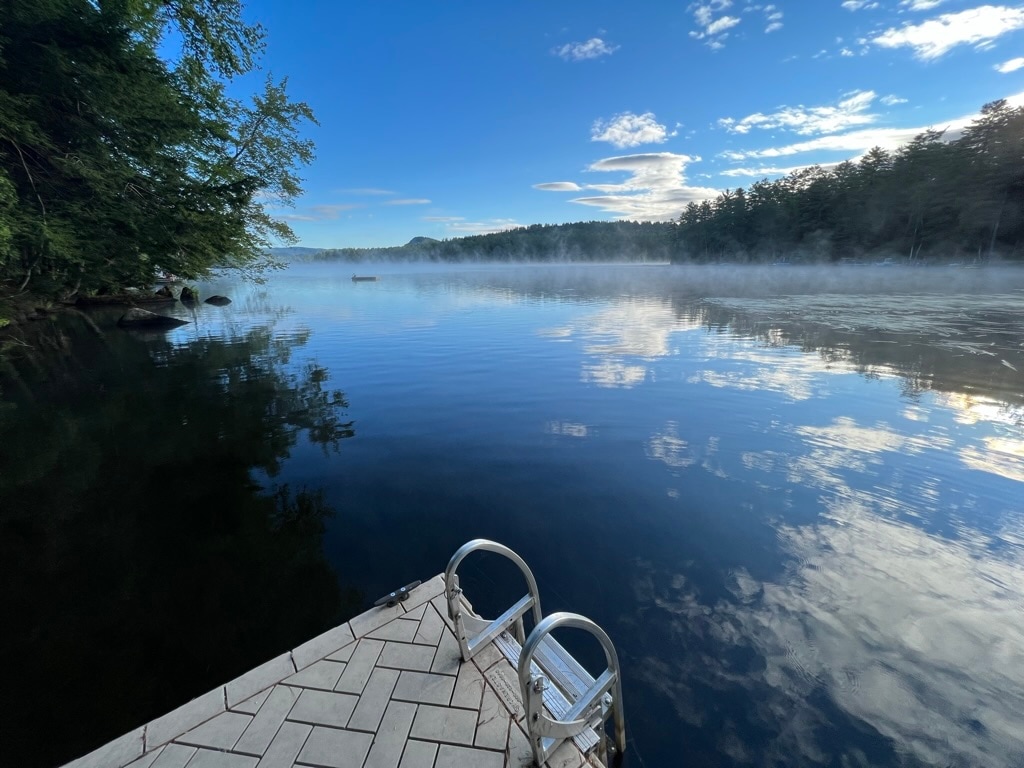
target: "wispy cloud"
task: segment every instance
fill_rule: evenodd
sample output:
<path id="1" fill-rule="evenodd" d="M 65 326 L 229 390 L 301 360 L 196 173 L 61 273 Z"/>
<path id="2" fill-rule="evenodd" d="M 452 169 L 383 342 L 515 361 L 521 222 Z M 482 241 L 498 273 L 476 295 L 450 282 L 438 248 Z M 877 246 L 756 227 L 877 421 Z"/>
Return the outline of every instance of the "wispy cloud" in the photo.
<path id="1" fill-rule="evenodd" d="M 487 234 L 515 229 L 524 226 L 512 218 L 497 218 L 484 221 L 472 222 L 462 219 L 454 220 L 446 226 L 448 230 L 459 235 Z"/>
<path id="2" fill-rule="evenodd" d="M 900 5 L 912 11 L 923 11 L 932 9 L 940 5 L 946 1 L 944 0 L 901 0 Z"/>
<path id="3" fill-rule="evenodd" d="M 850 11 L 869 10 L 874 9 L 879 7 L 879 3 L 869 0 L 845 0 L 840 4 L 843 8 Z"/>
<path id="4" fill-rule="evenodd" d="M 628 174 L 624 180 L 612 183 L 577 184 L 576 189 L 601 193 L 571 199 L 575 203 L 598 208 L 624 220 L 668 221 L 677 217 L 688 202 L 714 198 L 719 190 L 687 185 L 684 172 L 688 163 L 698 162 L 700 158 L 667 152 L 638 154 L 606 158 L 591 164 L 586 170 L 593 172 Z M 569 185 L 573 182 L 556 182 L 535 187 L 553 190 L 559 185 Z M 568 186 L 563 191 L 577 191 Z"/>
<path id="5" fill-rule="evenodd" d="M 390 190 L 378 188 L 345 188 L 334 191 L 338 194 L 362 196 L 392 195 L 396 193 Z"/>
<path id="6" fill-rule="evenodd" d="M 957 138 L 965 127 L 978 118 L 978 112 L 928 125 L 902 128 L 872 128 L 819 137 L 811 140 L 774 147 L 741 151 L 732 150 L 721 153 L 721 157 L 736 161 L 785 157 L 812 152 L 843 152 L 852 155 L 863 152 L 875 146 L 890 150 L 895 149 L 926 130 L 937 128 L 946 131 L 944 138 L 950 140 Z M 1024 91 L 1007 97 L 1008 104 L 1013 107 L 1024 105 Z"/>
<path id="7" fill-rule="evenodd" d="M 719 174 L 726 177 L 739 177 L 762 178 L 770 176 L 783 176 L 807 167 L 806 164 L 786 167 L 766 166 L 735 168 L 723 171 Z M 831 163 L 823 163 L 818 165 L 823 168 L 830 168 L 839 164 L 839 162 L 833 162 Z"/>
<path id="8" fill-rule="evenodd" d="M 871 128 L 826 136 L 822 136 L 806 141 L 767 147 L 760 150 L 730 151 L 720 154 L 724 159 L 737 161 L 755 159 L 782 158 L 814 152 L 842 152 L 851 156 L 865 152 L 873 146 L 880 146 L 885 150 L 894 150 L 917 135 L 936 128 L 945 131 L 944 139 L 949 140 L 957 138 L 965 128 L 981 116 L 977 113 L 910 128 Z M 1006 97 L 1009 106 L 1024 106 L 1024 90 Z"/>
<path id="9" fill-rule="evenodd" d="M 765 15 L 766 25 L 764 32 L 769 34 L 783 28 L 782 20 L 784 16 L 783 12 L 779 10 L 775 5 L 766 5 L 763 10 Z"/>
<path id="10" fill-rule="evenodd" d="M 688 9 L 692 14 L 698 29 L 689 31 L 689 36 L 694 39 L 703 41 L 706 45 L 714 50 L 718 50 L 724 47 L 724 41 L 729 37 L 729 30 L 742 22 L 739 17 L 727 15 L 722 13 L 732 6 L 732 0 L 707 0 L 707 2 L 691 4 Z"/>
<path id="11" fill-rule="evenodd" d="M 907 103 L 908 99 L 891 94 L 881 98 L 880 101 L 883 105 L 890 106 Z"/>
<path id="12" fill-rule="evenodd" d="M 314 205 L 309 207 L 318 220 L 336 220 L 339 216 L 341 212 L 356 209 L 362 207 L 360 204 L 335 204 L 331 205 Z"/>
<path id="13" fill-rule="evenodd" d="M 919 24 L 906 24 L 899 28 L 890 28 L 871 40 L 876 45 L 888 48 L 910 47 L 916 58 L 925 61 L 938 59 L 956 47 L 962 45 L 970 45 L 980 48 L 986 47 L 1002 35 L 1024 27 L 1024 8 L 986 5 L 956 13 L 943 14 Z"/>
<path id="14" fill-rule="evenodd" d="M 815 151 L 828 151 L 854 153 L 864 151 L 874 146 L 879 146 L 885 149 L 893 149 L 909 141 L 928 127 L 912 127 L 914 128 L 891 129 L 887 128 L 867 129 L 819 137 L 811 140 L 793 143 L 782 146 L 751 150 L 732 150 L 722 153 L 723 157 L 732 160 L 761 159 L 785 157 Z M 954 120 L 947 124 L 958 131 L 967 123 L 954 125 Z"/>
<path id="15" fill-rule="evenodd" d="M 425 222 L 442 223 L 448 223 L 464 221 L 466 217 L 456 216 L 425 216 L 420 219 Z"/>
<path id="16" fill-rule="evenodd" d="M 308 222 L 321 221 L 330 221 L 337 220 L 342 212 L 365 207 L 360 204 L 355 203 L 351 204 L 327 204 L 311 205 L 304 208 L 299 212 L 293 213 L 273 212 L 274 216 L 283 220 Z"/>
<path id="17" fill-rule="evenodd" d="M 755 113 L 738 120 L 731 118 L 722 118 L 717 123 L 733 133 L 745 134 L 756 128 L 768 130 L 781 129 L 789 130 L 801 135 L 811 135 L 832 133 L 859 125 L 866 125 L 876 121 L 877 115 L 867 112 L 876 97 L 875 91 L 856 91 L 848 94 L 834 106 L 807 107 L 800 105 L 793 107 L 784 107 L 771 114 Z"/>
<path id="18" fill-rule="evenodd" d="M 595 37 L 583 42 L 572 42 L 551 49 L 552 54 L 568 61 L 580 61 L 598 58 L 612 54 L 621 47 L 617 45 L 611 45 L 599 37 Z"/>
<path id="19" fill-rule="evenodd" d="M 567 192 L 572 192 L 581 191 L 582 188 L 577 184 L 573 182 L 550 182 L 546 183 L 533 184 L 533 188 L 544 191 Z"/>
<path id="20" fill-rule="evenodd" d="M 419 198 L 405 198 L 403 199 L 395 199 L 386 201 L 382 204 L 391 206 L 406 205 L 424 205 L 432 203 L 431 199 Z"/>
<path id="21" fill-rule="evenodd" d="M 629 112 L 616 115 L 608 120 L 599 119 L 594 122 L 591 133 L 591 141 L 607 142 L 618 148 L 625 148 L 654 143 L 664 143 L 669 136 L 674 136 L 675 132 L 669 133 L 664 125 L 658 123 L 653 113 L 649 112 L 639 115 Z"/>
<path id="22" fill-rule="evenodd" d="M 996 71 L 1006 74 L 1016 71 L 1024 67 L 1024 57 L 1016 57 L 996 66 L 995 67 Z"/>

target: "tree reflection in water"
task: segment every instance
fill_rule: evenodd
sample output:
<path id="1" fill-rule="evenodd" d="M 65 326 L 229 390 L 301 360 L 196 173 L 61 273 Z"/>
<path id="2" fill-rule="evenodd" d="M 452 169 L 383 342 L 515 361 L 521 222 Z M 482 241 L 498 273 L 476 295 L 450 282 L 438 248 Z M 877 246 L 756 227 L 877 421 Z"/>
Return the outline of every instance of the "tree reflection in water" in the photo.
<path id="1" fill-rule="evenodd" d="M 272 478 L 301 438 L 333 451 L 354 432 L 342 391 L 328 388 L 328 371 L 314 363 L 291 365 L 290 354 L 307 341 L 306 332 L 282 338 L 267 327 L 175 346 L 165 337 L 141 337 L 121 332 L 97 335 L 80 318 L 36 329 L 30 350 L 4 364 L 0 422 L 0 559 L 4 658 L 12 660 L 5 683 L 3 764 L 52 765 L 86 752 L 343 620 L 360 605 L 360 596 L 344 589 L 321 551 L 326 519 L 335 514 L 318 490 L 277 485 L 262 488 L 254 476 Z M 51 696 L 21 695 L 38 685 L 51 685 L 60 681 Z M 43 739 L 55 717 L 60 720 L 60 739 Z"/>

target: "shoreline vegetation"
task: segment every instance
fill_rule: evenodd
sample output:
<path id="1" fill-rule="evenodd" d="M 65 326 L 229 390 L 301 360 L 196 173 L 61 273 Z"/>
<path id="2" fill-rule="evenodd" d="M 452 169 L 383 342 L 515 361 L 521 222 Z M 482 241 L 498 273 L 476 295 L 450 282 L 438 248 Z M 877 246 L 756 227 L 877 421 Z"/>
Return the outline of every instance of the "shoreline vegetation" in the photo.
<path id="1" fill-rule="evenodd" d="M 274 243 L 295 243 L 293 231 L 271 210 L 288 205 L 302 192 L 297 169 L 313 160 L 313 145 L 301 133 L 315 119 L 308 105 L 288 99 L 287 80 L 268 77 L 245 98 L 239 80 L 258 69 L 266 35 L 261 27 L 244 22 L 241 0 L 142 0 L 130 3 L 94 3 L 87 0 L 37 0 L 31 3 L 0 3 L 0 327 L 18 318 L 26 304 L 54 308 L 80 297 L 119 295 L 131 288 L 150 287 L 159 274 L 171 273 L 193 282 L 224 268 L 254 275 L 277 264 L 267 250 Z"/>

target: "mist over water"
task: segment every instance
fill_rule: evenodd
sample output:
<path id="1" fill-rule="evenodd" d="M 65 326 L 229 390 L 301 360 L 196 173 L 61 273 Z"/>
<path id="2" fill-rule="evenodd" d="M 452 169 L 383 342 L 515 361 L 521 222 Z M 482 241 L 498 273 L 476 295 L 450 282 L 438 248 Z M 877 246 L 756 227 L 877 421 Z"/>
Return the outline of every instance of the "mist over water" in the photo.
<path id="1" fill-rule="evenodd" d="M 35 646 L 65 624 L 69 588 L 75 601 L 134 618 L 81 621 L 74 646 L 91 649 L 79 685 L 90 692 L 109 688 L 126 704 L 57 740 L 70 745 L 58 763 L 173 707 L 365 607 L 381 593 L 441 571 L 455 547 L 478 535 L 515 548 L 536 571 L 545 612 L 571 610 L 593 617 L 616 641 L 624 669 L 629 765 L 945 766 L 1024 764 L 1024 269 L 959 267 L 497 266 L 375 265 L 376 283 L 352 283 L 352 265 L 295 265 L 258 287 L 225 282 L 203 288 L 233 297 L 231 306 L 174 310 L 192 323 L 163 337 L 120 336 L 101 316 L 109 341 L 90 346 L 81 361 L 90 371 L 88 399 L 43 362 L 20 368 L 21 384 L 49 369 L 46 386 L 23 387 L 6 377 L 0 439 L 26 447 L 18 457 L 5 457 L 0 485 L 0 521 L 10 554 L 3 560 L 10 604 L 37 606 L 6 641 L 37 675 L 16 676 L 12 696 L 30 703 L 58 682 L 61 666 L 43 662 L 61 649 Z M 159 451 L 134 459 L 131 504 L 101 489 L 126 486 L 115 461 L 95 473 L 40 472 L 70 462 L 55 457 L 123 454 L 125 424 Z M 497 562 L 470 565 L 463 582 L 477 609 L 494 616 L 522 594 L 519 582 Z M 222 615 L 212 642 L 233 649 L 216 663 L 174 685 L 162 676 L 168 658 L 190 658 L 184 646 Z M 180 574 L 160 592 L 160 623 L 146 610 L 146 593 L 124 588 L 124 574 Z M 123 542 L 110 536 L 58 538 L 62 519 L 85 534 L 98 519 L 156 533 Z M 246 589 L 203 553 L 240 551 L 247 580 L 270 598 L 264 612 Z M 216 611 L 196 612 L 196 583 L 222 585 Z M 153 675 L 108 683 L 128 654 Z M 170 489 L 191 488 L 185 517 L 173 503 L 147 504 Z M 24 708 L 21 730 L 43 727 L 44 702 Z M 35 443 L 24 438 L 44 423 L 63 425 Z M 137 398 L 129 383 L 143 374 L 147 396 Z M 0 753 L 18 755 L 8 728 Z M 44 476 L 54 496 L 39 501 Z M 34 579 L 37 554 L 47 579 Z M 60 540 L 61 557 L 42 558 Z"/>

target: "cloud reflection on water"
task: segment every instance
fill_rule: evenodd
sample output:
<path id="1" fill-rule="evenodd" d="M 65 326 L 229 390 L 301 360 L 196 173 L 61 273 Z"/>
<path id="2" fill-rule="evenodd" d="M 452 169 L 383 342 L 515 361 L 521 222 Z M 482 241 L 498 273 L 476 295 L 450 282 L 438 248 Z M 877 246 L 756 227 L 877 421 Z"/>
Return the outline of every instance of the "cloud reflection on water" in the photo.
<path id="1" fill-rule="evenodd" d="M 790 404 L 843 397 L 842 375 L 888 380 L 885 404 L 897 397 L 897 381 L 906 401 L 882 418 L 832 414 L 815 424 L 812 407 L 801 405 L 801 423 L 771 422 L 772 448 L 738 452 L 739 473 L 731 476 L 775 500 L 775 514 L 750 507 L 751 525 L 769 524 L 784 564 L 780 572 L 758 574 L 743 556 L 716 594 L 700 576 L 701 563 L 639 559 L 633 580 L 636 608 L 630 619 L 645 649 L 626 670 L 665 697 L 710 753 L 748 765 L 1024 765 L 1024 735 L 1018 725 L 1024 699 L 1024 527 L 1015 508 L 1013 484 L 1024 482 L 1024 410 L 986 360 L 1009 351 L 1003 298 L 969 316 L 947 312 L 948 297 L 884 298 L 867 307 L 855 296 L 840 306 L 819 296 L 794 307 L 790 299 L 743 302 L 744 318 L 703 302 L 609 299 L 607 307 L 550 334 L 584 342 L 583 381 L 623 389 L 655 381 L 653 361 L 675 354 L 671 333 L 705 328 L 689 356 L 699 367 L 684 373 L 687 384 L 782 395 Z M 671 499 L 691 498 L 683 483 L 697 465 L 724 477 L 707 434 L 690 434 L 693 425 L 672 419 L 655 426 L 643 449 L 647 458 L 665 465 Z M 810 521 L 776 517 L 802 490 L 817 499 Z M 991 475 L 977 482 L 942 468 L 944 461 Z M 794 327 L 806 312 L 817 318 L 821 328 Z M 993 315 L 989 327 L 982 329 L 983 311 Z M 789 306 L 788 318 L 770 319 Z M 960 477 L 971 487 L 953 486 Z"/>
<path id="2" fill-rule="evenodd" d="M 611 301 L 600 311 L 577 318 L 569 326 L 542 330 L 539 335 L 556 340 L 580 338 L 586 359 L 582 364 L 581 381 L 605 388 L 632 388 L 644 382 L 650 373 L 649 361 L 672 355 L 671 334 L 702 329 L 699 319 L 681 319 L 668 299 L 622 297 Z"/>
<path id="3" fill-rule="evenodd" d="M 876 475 L 887 453 L 919 454 L 943 445 L 930 437 L 904 437 L 883 423 L 869 428 L 843 417 L 824 427 L 794 427 L 789 432 L 799 439 L 791 452 L 749 452 L 742 458 L 749 472 L 785 476 L 785 482 L 821 491 L 821 516 L 811 525 L 773 524 L 788 563 L 780 577 L 761 582 L 741 566 L 727 579 L 730 597 L 709 602 L 683 574 L 663 574 L 651 563 L 639 563 L 635 589 L 645 624 L 673 637 L 672 647 L 686 649 L 672 658 L 655 652 L 638 665 L 647 682 L 666 692 L 688 724 L 701 728 L 708 715 L 700 691 L 743 689 L 747 694 L 740 722 L 722 722 L 716 747 L 751 765 L 872 764 L 848 739 L 829 739 L 838 722 L 833 706 L 845 713 L 850 728 L 868 727 L 890 740 L 902 765 L 1017 765 L 1024 761 L 1024 737 L 1018 725 L 1024 705 L 1024 538 L 1019 521 L 999 533 L 998 541 L 969 526 L 960 525 L 954 538 L 940 536 L 898 518 L 915 506 L 932 507 L 940 501 L 927 487 L 897 489 L 897 475 L 891 472 L 866 483 L 859 476 Z M 730 732 L 771 731 L 765 750 L 755 753 L 731 744 Z M 730 660 L 736 650 L 753 651 L 762 663 L 737 670 Z M 991 447 L 1020 452 L 1022 444 L 1004 441 Z"/>

